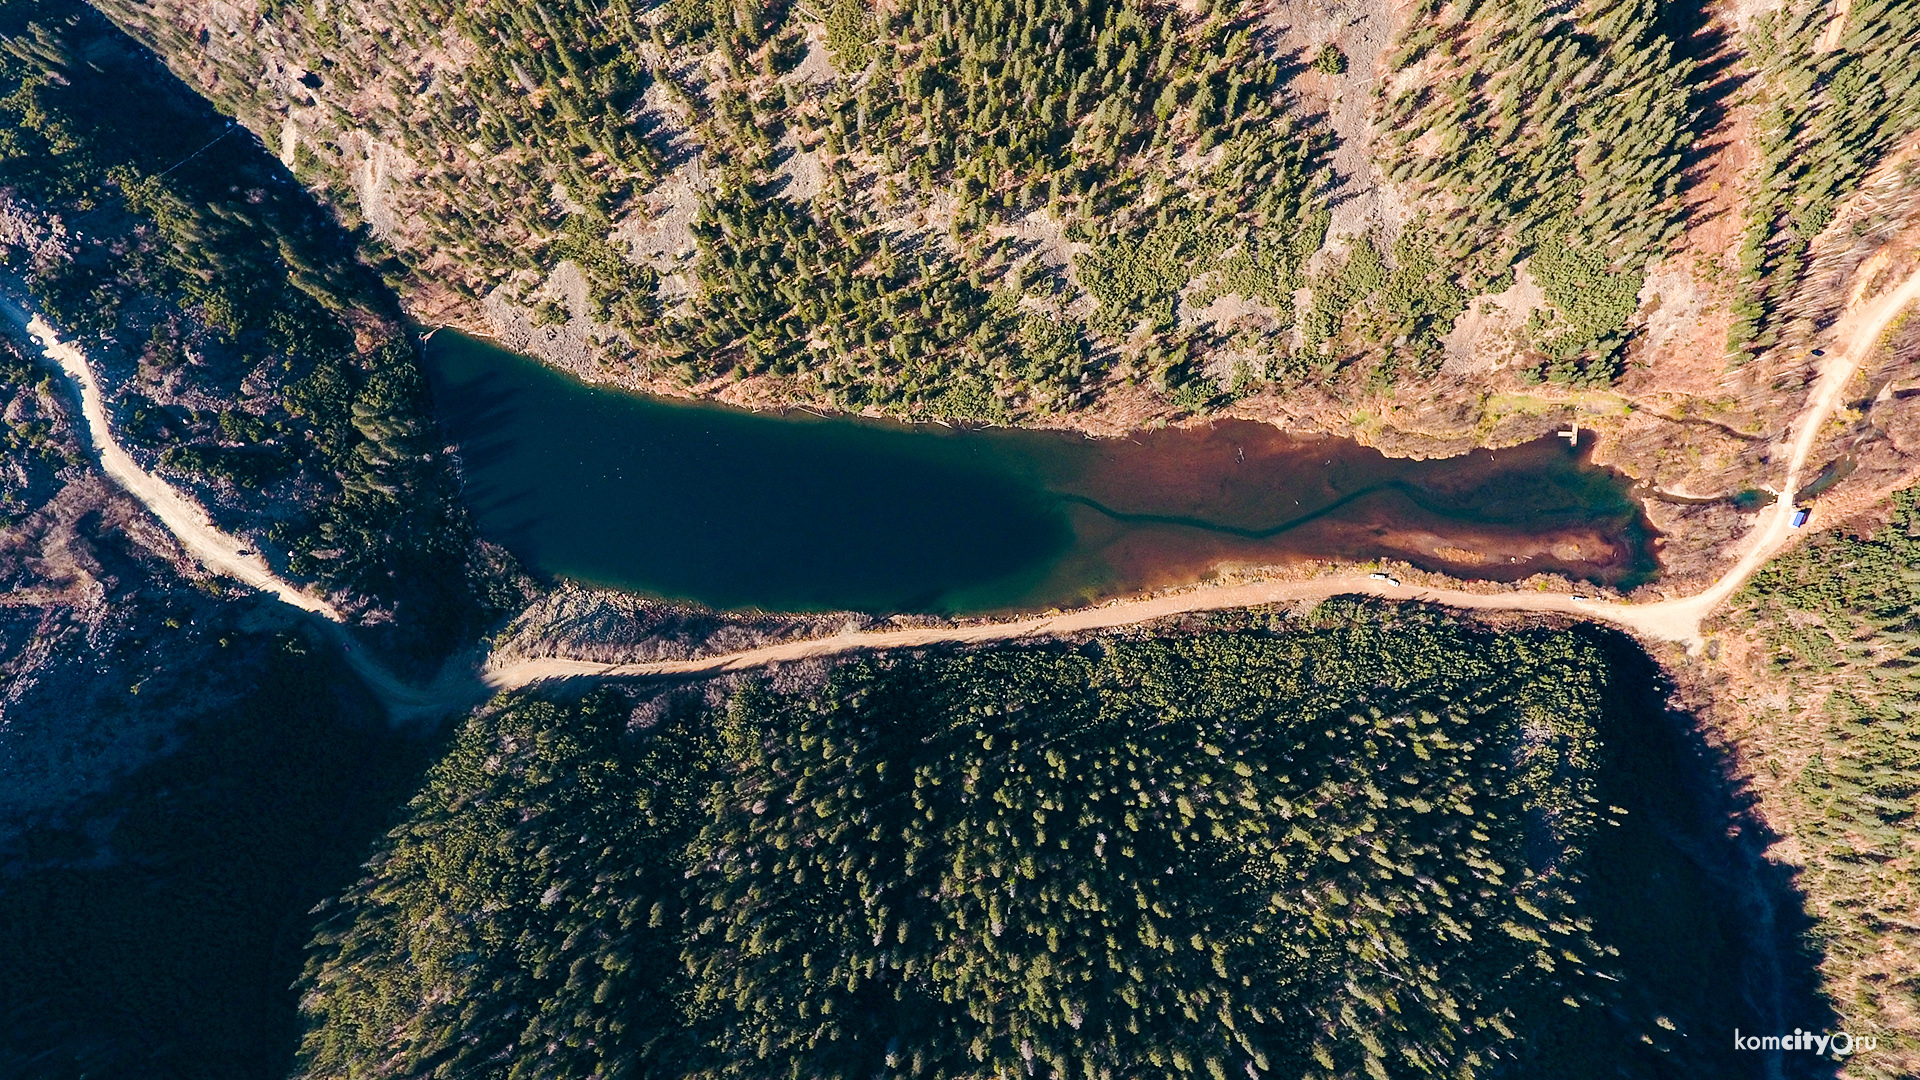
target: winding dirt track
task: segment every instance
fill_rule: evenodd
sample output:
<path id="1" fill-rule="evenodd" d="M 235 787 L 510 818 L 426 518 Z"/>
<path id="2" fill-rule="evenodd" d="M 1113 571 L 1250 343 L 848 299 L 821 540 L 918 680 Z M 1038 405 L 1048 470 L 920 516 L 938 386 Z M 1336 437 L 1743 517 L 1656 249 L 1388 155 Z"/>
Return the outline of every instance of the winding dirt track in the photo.
<path id="1" fill-rule="evenodd" d="M 1649 639 L 1699 645 L 1701 621 L 1795 537 L 1790 518 L 1806 461 L 1856 371 L 1902 309 L 1920 299 L 1920 271 L 1892 291 L 1867 302 L 1855 301 L 1834 329 L 1833 340 L 1846 346 L 1827 358 L 1805 409 L 1794 424 L 1787 478 L 1775 504 L 1765 509 L 1742 543 L 1736 564 L 1708 589 L 1690 597 L 1644 604 L 1578 600 L 1564 594 L 1530 592 L 1472 593 L 1453 589 L 1408 587 L 1351 573 L 1298 582 L 1253 583 L 1108 604 L 1097 608 L 978 626 L 850 633 L 693 660 L 631 664 L 609 664 L 556 658 L 500 663 L 455 659 L 429 687 L 404 683 L 355 644 L 336 609 L 272 574 L 263 560 L 211 524 L 203 510 L 170 485 L 140 468 L 113 438 L 100 389 L 83 353 L 22 305 L 0 294 L 0 311 L 27 333 L 78 389 L 85 423 L 105 473 L 145 504 L 207 568 L 264 591 L 313 616 L 396 719 L 423 718 L 470 707 L 490 693 L 554 679 L 712 674 L 853 651 L 1036 638 L 1123 626 L 1172 615 L 1361 594 L 1475 610 L 1552 612 L 1611 623 Z"/>
<path id="2" fill-rule="evenodd" d="M 612 665 L 562 659 L 533 660 L 486 667 L 482 676 L 490 686 L 505 690 L 545 679 L 719 673 L 779 662 L 853 651 L 1040 637 L 1116 627 L 1177 614 L 1360 594 L 1433 603 L 1461 609 L 1554 612 L 1611 623 L 1644 637 L 1699 646 L 1701 621 L 1795 537 L 1790 520 L 1806 461 L 1856 371 L 1903 308 L 1920 299 L 1920 271 L 1893 290 L 1866 304 L 1856 301 L 1834 328 L 1834 339 L 1847 347 L 1826 359 L 1806 407 L 1795 421 L 1787 479 L 1775 503 L 1761 511 L 1754 528 L 1742 540 L 1738 562 L 1709 588 L 1690 597 L 1642 604 L 1577 600 L 1566 594 L 1515 592 L 1484 594 L 1451 589 L 1406 587 L 1360 575 L 1334 575 L 1301 582 L 1260 583 L 1213 588 L 1004 623 L 960 628 L 851 633 L 688 661 Z"/>
<path id="3" fill-rule="evenodd" d="M 78 391 L 87 435 L 106 475 L 149 509 L 175 536 L 183 548 L 210 570 L 266 592 L 299 609 L 339 624 L 342 615 L 324 600 L 310 596 L 272 573 L 265 560 L 213 525 L 203 508 L 171 485 L 139 467 L 113 437 L 100 387 L 84 354 L 74 345 L 60 341 L 55 330 L 42 318 L 8 297 L 0 294 L 0 311 L 40 347 L 45 357 L 54 362 Z"/>

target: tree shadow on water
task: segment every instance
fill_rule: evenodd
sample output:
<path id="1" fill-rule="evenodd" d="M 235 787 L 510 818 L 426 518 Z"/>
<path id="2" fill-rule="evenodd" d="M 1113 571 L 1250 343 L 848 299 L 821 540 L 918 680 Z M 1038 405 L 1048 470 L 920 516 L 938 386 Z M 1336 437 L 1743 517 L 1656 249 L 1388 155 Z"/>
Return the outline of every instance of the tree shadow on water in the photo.
<path id="1" fill-rule="evenodd" d="M 299 1033 L 293 984 L 316 921 L 312 910 L 358 878 L 360 864 L 414 787 L 434 745 L 387 729 L 378 707 L 331 653 L 286 634 L 244 638 L 234 646 L 272 650 L 255 690 L 235 705 L 205 712 L 182 723 L 179 748 L 24 833 L 0 856 L 0 1075 L 21 1080 L 92 1078 L 263 1080 L 287 1075 Z"/>
<path id="2" fill-rule="evenodd" d="M 1582 630 L 1607 656 L 1613 675 L 1600 803 L 1625 809 L 1616 827 L 1603 827 L 1588 860 L 1583 905 L 1597 940 L 1618 950 L 1604 1009 L 1588 1009 L 1528 1037 L 1555 1065 L 1555 1077 L 1817 1078 L 1835 1076 L 1840 1065 L 1809 1050 L 1736 1050 L 1735 1038 L 1833 1032 L 1838 1020 L 1820 995 L 1815 956 L 1805 945 L 1811 921 L 1790 869 L 1764 857 L 1773 836 L 1755 814 L 1755 797 L 1703 737 L 1699 718 L 1671 706 L 1672 680 L 1634 641 L 1619 633 L 1590 627 Z M 1520 1074 L 1546 1075 L 1527 1067 Z"/>

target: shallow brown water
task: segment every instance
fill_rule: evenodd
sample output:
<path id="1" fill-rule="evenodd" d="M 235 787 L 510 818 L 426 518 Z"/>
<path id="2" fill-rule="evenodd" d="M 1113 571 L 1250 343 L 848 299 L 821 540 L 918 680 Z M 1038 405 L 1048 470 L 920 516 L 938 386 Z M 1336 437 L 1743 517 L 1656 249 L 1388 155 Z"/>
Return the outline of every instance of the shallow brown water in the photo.
<path id="1" fill-rule="evenodd" d="M 1044 482 L 1070 505 L 1077 545 L 1056 568 L 1056 582 L 1111 580 L 1120 588 L 1157 587 L 1196 580 L 1223 566 L 1295 563 L 1325 558 L 1353 560 L 1398 559 L 1465 578 L 1516 580 L 1544 570 L 1611 584 L 1634 584 L 1653 573 L 1649 530 L 1619 475 L 1592 465 L 1563 440 L 1551 438 L 1509 449 L 1428 461 L 1390 458 L 1349 440 L 1289 434 L 1265 424 L 1228 420 L 1206 427 L 1151 432 L 1120 440 L 1087 440 L 1048 460 Z"/>
<path id="2" fill-rule="evenodd" d="M 1232 566 L 1394 558 L 1461 576 L 1509 580 L 1544 570 L 1628 586 L 1654 573 L 1649 531 L 1625 480 L 1559 440 L 1435 461 L 1392 459 L 1350 441 L 1290 434 L 1241 420 L 1099 441 L 1069 433 L 1005 429 L 966 431 L 860 420 L 771 415 L 649 398 L 586 386 L 527 359 L 445 331 L 433 336 L 426 353 L 442 427 L 461 450 L 468 498 L 484 530 L 543 574 L 731 608 L 979 613 L 1066 606 L 1197 580 Z"/>

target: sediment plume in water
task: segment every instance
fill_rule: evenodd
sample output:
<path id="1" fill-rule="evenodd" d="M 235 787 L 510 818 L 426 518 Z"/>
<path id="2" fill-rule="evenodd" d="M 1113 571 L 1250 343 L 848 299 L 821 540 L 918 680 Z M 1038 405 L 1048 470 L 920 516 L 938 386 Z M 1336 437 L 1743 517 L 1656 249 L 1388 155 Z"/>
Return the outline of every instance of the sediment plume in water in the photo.
<path id="1" fill-rule="evenodd" d="M 1430 461 L 1391 458 L 1348 440 L 1291 434 L 1243 420 L 1097 441 L 1067 432 L 1002 429 L 959 431 L 939 426 L 762 414 L 637 396 L 583 385 L 540 364 L 446 331 L 427 344 L 428 365 L 443 429 L 460 451 L 469 500 L 484 530 L 542 574 L 731 608 L 994 613 L 1080 604 L 1198 580 L 1228 567 L 1392 558 L 1467 578 L 1515 580 L 1541 571 L 1628 587 L 1653 574 L 1652 535 L 1625 479 L 1560 439 Z"/>

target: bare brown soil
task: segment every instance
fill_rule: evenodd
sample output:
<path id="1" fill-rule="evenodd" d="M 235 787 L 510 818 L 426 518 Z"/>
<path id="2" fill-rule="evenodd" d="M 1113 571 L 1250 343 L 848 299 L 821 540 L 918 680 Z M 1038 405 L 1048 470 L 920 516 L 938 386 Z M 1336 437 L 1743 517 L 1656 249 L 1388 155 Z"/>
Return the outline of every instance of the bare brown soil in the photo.
<path id="1" fill-rule="evenodd" d="M 1598 459 L 1660 489 L 1718 497 L 1778 482 L 1788 420 L 1801 409 L 1812 374 L 1802 341 L 1760 362 L 1730 368 L 1724 347 L 1751 168 L 1751 112 L 1738 91 L 1747 69 L 1738 47 L 1752 5 L 1712 4 L 1692 50 L 1711 73 L 1707 133 L 1688 172 L 1686 230 L 1670 256 L 1651 269 L 1626 376 L 1605 394 L 1526 385 L 1505 362 L 1513 347 L 1496 333 L 1433 379 L 1372 394 L 1346 382 L 1269 390 L 1241 399 L 1219 414 L 1354 438 L 1396 456 L 1431 457 L 1523 443 L 1576 422 L 1599 435 Z M 471 147 L 448 147 L 444 161 L 410 162 L 379 135 L 395 102 L 379 79 L 358 90 L 274 60 L 271 23 L 257 0 L 211 5 L 195 0 L 162 0 L 129 19 L 205 41 L 203 47 L 175 58 L 188 82 L 245 102 L 277 142 L 336 157 L 353 182 L 328 197 L 403 248 L 420 249 L 422 213 L 434 199 L 428 175 L 482 168 Z M 1398 230 L 1397 200 L 1371 168 L 1369 115 L 1387 44 L 1407 5 L 1396 0 L 1269 0 L 1263 17 L 1276 48 L 1303 63 L 1331 43 L 1348 59 L 1340 76 L 1306 70 L 1294 84 L 1303 110 L 1325 117 L 1335 136 L 1336 208 L 1330 246 L 1367 227 Z M 499 340 L 584 378 L 664 395 L 706 397 L 750 408 L 827 407 L 826 397 L 801 378 L 770 375 L 682 385 L 614 346 L 582 317 L 545 327 L 498 291 L 483 303 L 453 291 L 452 278 L 465 274 L 469 286 L 497 282 L 557 297 L 575 292 L 559 276 L 542 283 L 503 271 L 483 280 L 430 259 L 407 285 L 407 307 L 417 318 Z M 1726 504 L 1654 503 L 1649 517 L 1664 536 L 1668 578 L 1682 588 L 1696 587 L 1725 569 L 1729 545 L 1752 521 Z M 1130 385 L 1128 366 L 1116 367 L 1090 407 L 1026 420 L 1110 438 L 1151 427 L 1205 423 L 1144 383 Z M 671 193 L 700 187 L 697 163 L 671 173 L 613 233 L 674 280 L 675 257 L 688 247 L 680 221 L 691 202 Z M 408 78 L 461 69 L 467 62 L 454 34 L 404 45 Z M 253 53 L 266 57 L 265 97 L 235 81 Z M 941 239 L 935 197 L 905 227 Z M 1067 259 L 1072 244 L 1036 235 L 1049 262 Z M 663 100 L 650 106 L 671 127 L 679 105 Z M 342 13 L 365 17 L 367 5 L 350 3 Z M 544 189 L 526 198 L 557 198 Z"/>
<path id="2" fill-rule="evenodd" d="M 1846 371 L 1823 381 L 1811 349 L 1841 352 L 1844 311 L 1920 270 L 1916 209 L 1884 170 L 1819 243 L 1788 346 L 1739 368 L 1724 353 L 1753 160 L 1751 111 L 1730 91 L 1689 172 L 1686 231 L 1671 254 L 1651 270 L 1627 374 L 1605 393 L 1525 386 L 1491 356 L 1471 356 L 1432 382 L 1371 396 L 1348 388 L 1301 387 L 1243 398 L 1226 415 L 1358 439 L 1399 456 L 1435 456 L 1526 442 L 1575 421 L 1600 435 L 1597 457 L 1664 491 L 1711 498 L 1766 486 L 1791 491 L 1843 457 L 1854 471 L 1816 500 L 1815 529 L 1871 510 L 1876 501 L 1920 475 L 1920 319 L 1882 322 Z M 1691 504 L 1653 501 L 1648 514 L 1664 535 L 1665 579 L 1636 605 L 1574 601 L 1563 582 L 1429 587 L 1407 574 L 1405 587 L 1310 565 L 1289 569 L 1299 580 L 1231 583 L 1011 624 L 940 625 L 842 634 L 834 625 L 794 624 L 609 647 L 586 604 L 510 641 L 486 679 L 497 688 L 553 677 L 705 672 L 839 651 L 1065 633 L 1238 604 L 1299 602 L 1346 591 L 1431 600 L 1493 614 L 1608 619 L 1641 634 L 1708 707 L 1709 724 L 1751 778 L 1763 814 L 1785 838 L 1773 855 L 1795 861 L 1786 789 L 1813 751 L 1810 710 L 1824 689 L 1783 684 L 1767 671 L 1752 636 L 1712 626 L 1719 657 L 1686 659 L 1659 640 L 1700 641 L 1700 619 L 1769 556 L 1794 539 L 1781 504 L 1745 514 L 1729 503 Z M 416 179 L 423 170 L 471 165 L 463 148 L 449 148 L 449 162 L 411 162 L 378 145 L 376 110 L 393 106 L 380 85 L 348 100 L 323 101 L 299 83 L 306 73 L 271 64 L 261 76 L 282 99 L 265 132 L 298 148 L 329 140 L 356 165 L 354 190 L 330 193 L 401 247 L 421 243 L 414 226 L 429 190 Z M 1380 33 L 1402 6 L 1387 0 L 1276 0 L 1271 20 L 1293 48 L 1335 41 L 1350 58 L 1345 77 L 1303 76 L 1299 93 L 1342 135 L 1343 210 L 1335 234 L 1390 220 L 1374 177 L 1352 162 L 1366 135 L 1349 117 L 1371 91 Z M 656 393 L 705 396 L 757 408 L 810 402 L 792 380 L 765 378 L 682 387 L 631 363 L 603 363 L 582 333 L 536 334 L 509 313 L 493 315 L 447 286 L 431 258 L 406 299 L 415 317 L 516 344 L 578 374 Z M 78 488 L 3 555 L 27 567 L 9 610 L 79 609 L 106 579 L 87 564 L 73 513 L 96 512 L 97 496 Z M 226 59 L 270 31 L 257 1 L 159 0 L 150 16 L 206 43 L 185 61 L 188 81 L 239 100 Z M 1146 386 L 1114 381 L 1091 409 L 1041 419 L 1040 423 L 1115 437 L 1160 424 L 1201 424 Z M 467 701 L 485 688 L 454 668 L 442 688 L 407 688 L 362 655 L 354 661 L 390 700 L 417 709 Z M 1708 28 L 1731 48 L 1764 0 L 1715 3 Z M 1863 970 L 1862 979 L 1911 979 L 1915 958 L 1889 955 Z M 1827 49 L 1839 44 L 1849 12 L 1848 0 L 1833 0 Z M 457 68 L 465 58 L 426 49 L 414 65 Z M 1710 53 L 1734 85 L 1741 75 L 1739 57 Z M 645 613 L 625 612 L 625 628 L 660 628 Z M 1902 1057 L 1891 1073 L 1915 1074 L 1920 1064 Z M 1819 916 L 1832 898 L 1814 894 L 1808 905 Z M 111 521 L 135 529 L 140 515 L 120 514 Z M 1920 1018 L 1904 1017 L 1903 1031 L 1920 1031 Z"/>

